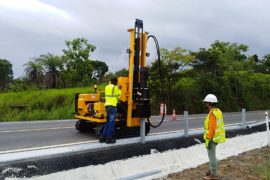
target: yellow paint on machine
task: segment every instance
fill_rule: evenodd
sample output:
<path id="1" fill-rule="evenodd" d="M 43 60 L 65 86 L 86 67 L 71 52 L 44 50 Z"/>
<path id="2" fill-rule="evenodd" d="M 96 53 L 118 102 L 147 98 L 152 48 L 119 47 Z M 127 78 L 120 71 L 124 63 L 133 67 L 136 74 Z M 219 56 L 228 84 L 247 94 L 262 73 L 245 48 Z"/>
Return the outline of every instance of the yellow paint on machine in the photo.
<path id="1" fill-rule="evenodd" d="M 106 123 L 107 120 L 104 118 L 103 119 L 99 118 L 90 117 L 79 115 L 75 115 L 76 120 L 77 119 L 80 119 L 89 121 L 99 123 Z"/>

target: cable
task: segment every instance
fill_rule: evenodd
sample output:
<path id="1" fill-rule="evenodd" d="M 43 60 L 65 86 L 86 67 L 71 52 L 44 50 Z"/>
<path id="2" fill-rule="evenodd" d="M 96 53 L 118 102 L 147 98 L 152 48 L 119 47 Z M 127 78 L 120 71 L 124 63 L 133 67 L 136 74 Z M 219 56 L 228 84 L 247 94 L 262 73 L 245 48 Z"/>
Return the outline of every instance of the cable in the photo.
<path id="1" fill-rule="evenodd" d="M 164 90 L 163 81 L 161 67 L 160 52 L 159 44 L 157 38 L 153 35 L 149 35 L 147 38 L 147 40 L 151 38 L 154 40 L 156 47 L 158 58 L 159 74 L 159 76 L 161 84 L 161 96 L 162 96 L 161 98 L 164 103 L 165 101 Z M 147 118 L 147 122 L 151 127 L 156 128 L 160 126 L 163 122 L 165 117 L 165 106 L 164 104 L 163 111 L 163 115 L 160 121 L 157 125 L 152 124 L 149 119 L 150 118 Z"/>

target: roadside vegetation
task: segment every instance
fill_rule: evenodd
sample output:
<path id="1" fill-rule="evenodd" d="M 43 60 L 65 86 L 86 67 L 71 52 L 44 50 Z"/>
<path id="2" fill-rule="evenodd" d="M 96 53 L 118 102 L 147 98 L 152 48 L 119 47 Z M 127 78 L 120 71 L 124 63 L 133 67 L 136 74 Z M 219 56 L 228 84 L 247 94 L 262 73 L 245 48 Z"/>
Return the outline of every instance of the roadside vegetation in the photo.
<path id="1" fill-rule="evenodd" d="M 75 93 L 93 93 L 95 89 L 91 86 L 89 87 L 76 88 L 58 89 L 36 90 L 30 91 L 16 92 L 12 92 L 4 93 L 0 94 L 0 121 L 16 121 L 39 120 L 64 119 L 69 119 L 73 118 L 73 113 L 75 112 L 74 105 L 74 101 Z M 104 89 L 104 83 L 97 88 L 100 89 Z"/>
<path id="2" fill-rule="evenodd" d="M 256 54 L 248 55 L 248 46 L 243 44 L 234 43 L 219 41 L 215 41 L 207 48 L 201 48 L 196 51 L 187 50 L 180 47 L 176 47 L 172 49 L 161 48 L 161 57 L 163 84 L 168 113 L 170 115 L 173 109 L 179 114 L 186 110 L 192 113 L 203 113 L 205 109 L 201 102 L 205 95 L 211 93 L 217 95 L 219 102 L 219 106 L 224 111 L 240 111 L 242 107 L 248 110 L 270 109 L 270 53 L 260 57 Z M 12 65 L 9 60 L 4 59 L 0 59 L 0 121 L 19 121 L 49 119 L 63 119 L 72 118 L 72 112 L 74 112 L 74 93 L 88 93 L 95 84 L 102 84 L 100 89 L 102 89 L 112 76 L 124 76 L 128 74 L 127 68 L 122 69 L 114 73 L 110 72 L 108 66 L 104 61 L 91 59 L 90 56 L 96 47 L 88 42 L 85 38 L 76 38 L 76 39 L 65 41 L 66 47 L 61 55 L 54 55 L 50 53 L 46 53 L 31 59 L 24 65 L 25 69 L 25 76 L 14 79 L 13 74 Z M 161 85 L 159 77 L 158 62 L 154 61 L 149 67 L 150 76 L 149 81 L 153 114 L 159 114 L 159 104 L 163 101 L 161 93 Z"/>

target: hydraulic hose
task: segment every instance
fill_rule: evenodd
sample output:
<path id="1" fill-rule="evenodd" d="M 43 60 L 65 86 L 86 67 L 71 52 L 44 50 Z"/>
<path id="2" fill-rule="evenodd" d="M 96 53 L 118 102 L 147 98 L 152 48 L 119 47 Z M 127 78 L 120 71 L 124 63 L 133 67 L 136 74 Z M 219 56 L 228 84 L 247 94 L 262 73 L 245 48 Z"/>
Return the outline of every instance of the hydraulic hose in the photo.
<path id="1" fill-rule="evenodd" d="M 159 44 L 157 38 L 153 35 L 149 35 L 148 37 L 147 35 L 147 40 L 151 38 L 154 40 L 157 52 L 158 59 L 159 75 L 161 86 L 161 98 L 163 102 L 165 102 L 164 89 L 163 83 L 162 72 L 161 68 L 160 51 Z M 157 125 L 155 125 L 151 123 L 149 118 L 147 118 L 147 122 L 151 127 L 156 128 L 160 126 L 163 122 L 165 117 L 165 104 L 163 107 L 163 113 L 162 117 L 160 121 Z"/>

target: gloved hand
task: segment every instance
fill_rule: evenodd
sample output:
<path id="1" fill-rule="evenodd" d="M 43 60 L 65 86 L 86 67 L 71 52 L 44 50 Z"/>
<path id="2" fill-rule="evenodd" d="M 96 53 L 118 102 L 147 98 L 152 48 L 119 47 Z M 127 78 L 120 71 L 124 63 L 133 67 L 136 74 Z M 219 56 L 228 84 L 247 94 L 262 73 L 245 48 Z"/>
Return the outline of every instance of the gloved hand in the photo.
<path id="1" fill-rule="evenodd" d="M 209 148 L 209 144 L 210 140 L 208 139 L 206 139 L 205 142 L 205 146 L 208 150 Z"/>

